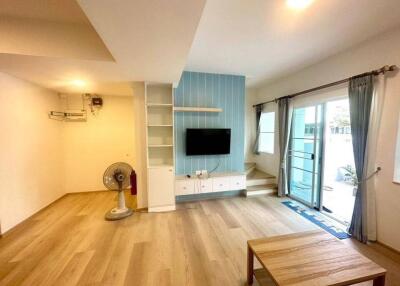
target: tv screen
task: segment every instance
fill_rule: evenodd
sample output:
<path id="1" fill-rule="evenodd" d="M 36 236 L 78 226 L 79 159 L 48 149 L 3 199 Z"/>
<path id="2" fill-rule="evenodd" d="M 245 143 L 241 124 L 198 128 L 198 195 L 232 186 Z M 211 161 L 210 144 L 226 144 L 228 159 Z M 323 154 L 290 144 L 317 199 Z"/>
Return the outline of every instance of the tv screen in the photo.
<path id="1" fill-rule="evenodd" d="M 230 154 L 230 147 L 231 129 L 186 129 L 186 155 L 207 155 Z"/>

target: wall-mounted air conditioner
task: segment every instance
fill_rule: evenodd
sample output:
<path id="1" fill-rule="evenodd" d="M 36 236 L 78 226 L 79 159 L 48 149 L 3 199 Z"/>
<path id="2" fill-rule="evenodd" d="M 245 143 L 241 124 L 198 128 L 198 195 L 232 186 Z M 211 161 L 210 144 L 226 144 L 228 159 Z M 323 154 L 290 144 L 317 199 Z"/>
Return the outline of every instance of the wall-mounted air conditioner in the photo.
<path id="1" fill-rule="evenodd" d="M 55 111 L 50 111 L 49 113 L 49 117 L 50 119 L 54 119 L 62 121 L 75 122 L 86 122 L 87 120 L 87 114 L 86 110 L 67 110 L 63 112 Z"/>

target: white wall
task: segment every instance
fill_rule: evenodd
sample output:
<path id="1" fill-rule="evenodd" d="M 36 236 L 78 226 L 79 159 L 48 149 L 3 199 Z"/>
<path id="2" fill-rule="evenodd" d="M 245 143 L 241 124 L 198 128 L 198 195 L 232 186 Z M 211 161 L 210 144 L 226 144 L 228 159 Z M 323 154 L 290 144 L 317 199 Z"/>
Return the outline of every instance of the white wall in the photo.
<path id="1" fill-rule="evenodd" d="M 137 174 L 138 192 L 138 208 L 147 207 L 146 166 L 145 146 L 144 107 L 144 84 L 136 83 L 133 88 L 133 96 L 103 96 L 103 106 L 95 117 L 89 111 L 87 122 L 64 122 L 63 124 L 65 184 L 65 189 L 67 193 L 105 190 L 102 179 L 105 169 L 113 163 L 121 161 L 129 163 L 135 170 Z M 82 105 L 81 95 L 62 95 L 63 106 L 73 109 L 80 109 Z"/>
<path id="2" fill-rule="evenodd" d="M 360 45 L 329 58 L 319 63 L 273 83 L 267 84 L 258 89 L 253 101 L 260 102 L 342 79 L 357 74 L 375 69 L 387 64 L 395 64 L 400 66 L 400 29 L 395 29 Z M 392 182 L 394 167 L 394 157 L 400 107 L 400 74 L 387 79 L 386 88 L 386 94 L 377 152 L 377 163 L 383 168 L 377 179 L 377 195 L 378 241 L 396 249 L 400 251 L 400 229 L 397 222 L 400 217 L 400 186 Z M 268 171 L 273 166 L 271 173 L 276 174 L 278 169 L 278 152 L 273 156 L 264 155 L 256 156 L 256 163 Z"/>
<path id="3" fill-rule="evenodd" d="M 104 190 L 102 179 L 104 171 L 111 164 L 120 160 L 130 163 L 137 173 L 138 193 L 138 208 L 147 207 L 147 181 L 145 133 L 146 129 L 144 117 L 144 83 L 135 83 L 132 87 L 132 96 L 127 97 L 115 96 L 103 96 L 104 104 L 98 115 L 94 117 L 89 111 L 87 122 L 65 122 L 48 119 L 49 110 L 64 110 L 67 106 L 71 109 L 82 109 L 81 95 L 61 95 L 0 72 L 0 119 L 1 125 L 0 158 L 0 181 L 1 185 L 0 200 L 0 218 L 1 234 L 10 229 L 66 193 Z"/>
<path id="4" fill-rule="evenodd" d="M 121 161 L 133 165 L 134 159 L 134 153 L 133 134 L 134 128 L 133 101 L 133 97 L 109 96 L 103 96 L 103 106 L 96 116 L 88 112 L 87 122 L 63 122 L 63 136 L 64 144 L 63 149 L 64 155 L 65 177 L 65 189 L 67 193 L 105 190 L 103 183 L 103 174 L 107 167 L 113 163 Z M 62 95 L 63 106 L 67 105 L 71 109 L 80 109 L 82 105 L 81 95 Z M 85 101 L 86 109 L 90 110 Z"/>
<path id="5" fill-rule="evenodd" d="M 49 110 L 59 109 L 59 100 L 56 93 L 0 72 L 0 116 L 1 128 L 0 151 L 0 181 L 1 185 L 0 196 L 0 213 L 1 233 L 3 233 L 55 200 L 64 194 L 63 183 L 62 154 L 62 142 L 61 138 L 62 124 L 57 121 L 49 120 L 47 114 Z"/>

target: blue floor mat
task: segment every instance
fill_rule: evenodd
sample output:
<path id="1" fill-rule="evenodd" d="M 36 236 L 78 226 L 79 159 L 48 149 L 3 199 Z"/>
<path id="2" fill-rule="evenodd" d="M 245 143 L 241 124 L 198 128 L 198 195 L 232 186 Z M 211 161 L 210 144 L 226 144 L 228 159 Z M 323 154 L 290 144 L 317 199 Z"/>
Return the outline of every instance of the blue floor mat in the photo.
<path id="1" fill-rule="evenodd" d="M 323 215 L 320 215 L 313 213 L 313 211 L 306 207 L 295 203 L 296 202 L 289 201 L 285 201 L 281 203 L 283 204 L 289 208 L 302 216 L 323 229 L 333 235 L 339 239 L 346 239 L 351 237 L 346 231 L 335 226 L 327 219 L 323 219 Z"/>

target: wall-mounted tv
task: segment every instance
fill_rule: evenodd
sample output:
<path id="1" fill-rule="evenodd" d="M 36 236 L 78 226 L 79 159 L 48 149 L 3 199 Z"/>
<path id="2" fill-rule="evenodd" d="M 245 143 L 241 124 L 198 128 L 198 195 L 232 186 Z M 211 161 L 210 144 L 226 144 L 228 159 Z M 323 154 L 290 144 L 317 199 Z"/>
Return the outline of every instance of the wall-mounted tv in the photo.
<path id="1" fill-rule="evenodd" d="M 194 129 L 188 128 L 186 131 L 186 155 L 209 155 L 230 154 L 231 129 L 212 129 L 198 128 Z"/>

